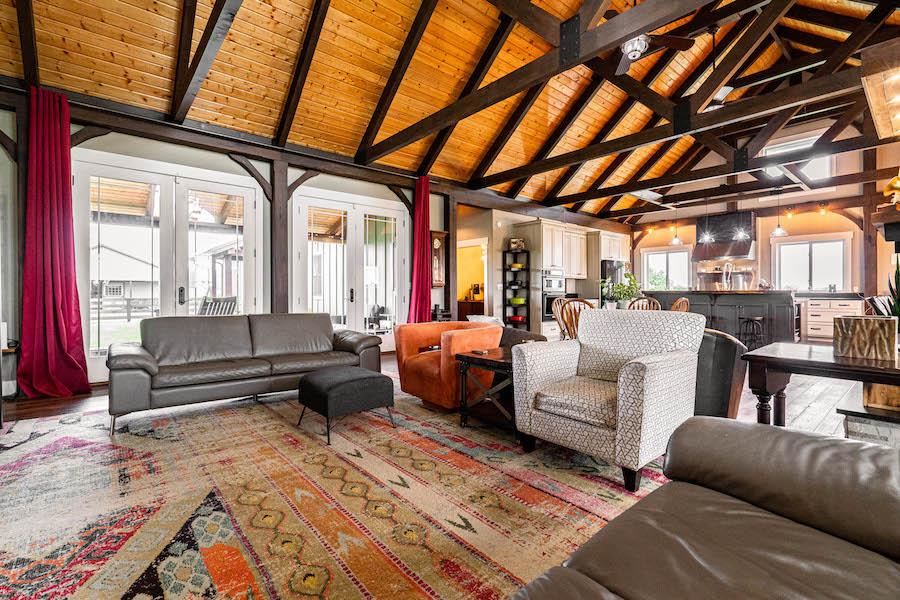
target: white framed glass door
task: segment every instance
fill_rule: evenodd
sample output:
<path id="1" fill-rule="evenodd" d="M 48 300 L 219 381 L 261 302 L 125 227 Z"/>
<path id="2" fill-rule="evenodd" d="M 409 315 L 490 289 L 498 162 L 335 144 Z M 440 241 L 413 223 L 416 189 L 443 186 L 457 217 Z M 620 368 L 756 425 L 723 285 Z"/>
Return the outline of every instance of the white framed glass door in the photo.
<path id="1" fill-rule="evenodd" d="M 74 223 L 77 275 L 89 378 L 90 382 L 104 381 L 109 377 L 105 364 L 108 346 L 115 342 L 140 342 L 140 322 L 143 318 L 175 314 L 173 218 L 174 177 L 110 166 L 76 162 L 73 166 Z"/>
<path id="2" fill-rule="evenodd" d="M 382 351 L 394 351 L 393 329 L 395 325 L 405 321 L 408 298 L 408 220 L 405 212 L 376 201 L 353 196 L 356 202 L 331 200 L 323 195 L 338 195 L 322 191 L 320 196 L 298 192 L 294 199 L 293 246 L 297 259 L 292 270 L 295 295 L 293 309 L 298 312 L 325 312 L 330 314 L 335 329 L 348 328 L 383 337 Z"/>
<path id="3" fill-rule="evenodd" d="M 257 304 L 255 247 L 256 229 L 255 193 L 253 189 L 200 180 L 178 177 L 176 184 L 175 217 L 175 315 L 228 315 L 255 312 Z"/>

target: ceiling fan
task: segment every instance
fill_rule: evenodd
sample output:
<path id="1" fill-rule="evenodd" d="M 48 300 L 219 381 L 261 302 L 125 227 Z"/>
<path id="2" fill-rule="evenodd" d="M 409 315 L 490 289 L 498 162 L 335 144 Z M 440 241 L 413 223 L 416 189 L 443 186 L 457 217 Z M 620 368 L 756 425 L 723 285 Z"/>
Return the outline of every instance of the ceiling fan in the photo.
<path id="1" fill-rule="evenodd" d="M 665 47 L 681 51 L 689 49 L 694 45 L 694 40 L 690 38 L 677 36 L 648 34 L 641 34 L 621 44 L 621 58 L 616 69 L 616 74 L 621 75 L 627 72 L 632 63 L 640 59 L 651 50 Z M 619 14 L 616 10 L 610 10 L 605 13 L 604 17 L 608 20 Z"/>

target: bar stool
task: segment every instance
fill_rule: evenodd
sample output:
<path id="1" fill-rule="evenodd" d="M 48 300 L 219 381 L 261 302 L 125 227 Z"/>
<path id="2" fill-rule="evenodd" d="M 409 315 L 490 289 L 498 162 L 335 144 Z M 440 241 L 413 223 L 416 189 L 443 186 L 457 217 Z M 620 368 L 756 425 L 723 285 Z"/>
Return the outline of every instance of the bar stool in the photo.
<path id="1" fill-rule="evenodd" d="M 766 338 L 764 330 L 764 317 L 760 316 L 753 316 L 751 317 L 740 317 L 739 324 L 738 338 L 750 351 L 765 345 Z"/>

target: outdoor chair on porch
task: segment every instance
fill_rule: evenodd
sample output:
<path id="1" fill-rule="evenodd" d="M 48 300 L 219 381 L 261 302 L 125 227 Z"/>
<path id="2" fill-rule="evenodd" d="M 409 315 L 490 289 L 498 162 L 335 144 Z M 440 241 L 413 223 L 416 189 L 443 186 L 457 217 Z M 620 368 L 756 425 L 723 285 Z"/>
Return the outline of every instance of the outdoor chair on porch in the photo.
<path id="1" fill-rule="evenodd" d="M 237 296 L 221 297 L 213 297 L 205 296 L 201 301 L 197 314 L 199 316 L 226 316 L 235 314 L 237 306 Z"/>

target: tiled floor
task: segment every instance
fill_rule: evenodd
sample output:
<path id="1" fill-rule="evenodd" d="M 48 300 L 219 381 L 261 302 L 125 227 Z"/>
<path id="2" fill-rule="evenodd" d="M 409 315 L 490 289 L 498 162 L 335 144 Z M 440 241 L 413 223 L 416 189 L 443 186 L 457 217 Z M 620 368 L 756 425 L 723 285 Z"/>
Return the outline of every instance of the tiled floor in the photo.
<path id="1" fill-rule="evenodd" d="M 850 381 L 795 375 L 787 389 L 786 421 L 789 427 L 835 435 L 843 436 L 843 417 L 835 413 L 835 406 L 849 394 L 861 394 L 861 384 Z M 89 396 L 43 400 L 30 400 L 5 403 L 5 420 L 25 419 L 76 412 L 105 409 L 107 405 L 106 387 L 99 387 Z M 756 418 L 756 398 L 745 386 L 738 420 L 754 422 Z M 396 376 L 397 368 L 395 354 L 383 355 L 382 371 Z"/>

